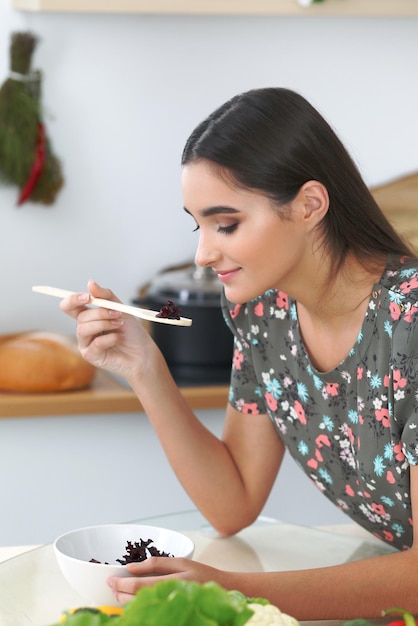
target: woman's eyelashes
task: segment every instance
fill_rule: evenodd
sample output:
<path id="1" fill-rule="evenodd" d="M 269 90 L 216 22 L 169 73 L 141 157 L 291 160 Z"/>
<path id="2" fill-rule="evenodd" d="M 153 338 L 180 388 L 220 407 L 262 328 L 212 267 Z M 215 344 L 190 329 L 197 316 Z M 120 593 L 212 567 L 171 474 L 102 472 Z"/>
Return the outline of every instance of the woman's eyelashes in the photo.
<path id="1" fill-rule="evenodd" d="M 227 226 L 218 225 L 217 229 L 217 233 L 218 232 L 222 234 L 230 234 L 234 232 L 238 226 L 238 222 L 233 223 Z M 200 230 L 200 226 L 196 223 L 195 227 L 192 232 L 196 232 L 196 231 Z"/>
<path id="2" fill-rule="evenodd" d="M 227 226 L 223 226 L 219 225 L 218 228 L 218 232 L 224 234 L 230 234 L 234 232 L 238 226 L 238 222 L 236 222 L 232 224 Z"/>

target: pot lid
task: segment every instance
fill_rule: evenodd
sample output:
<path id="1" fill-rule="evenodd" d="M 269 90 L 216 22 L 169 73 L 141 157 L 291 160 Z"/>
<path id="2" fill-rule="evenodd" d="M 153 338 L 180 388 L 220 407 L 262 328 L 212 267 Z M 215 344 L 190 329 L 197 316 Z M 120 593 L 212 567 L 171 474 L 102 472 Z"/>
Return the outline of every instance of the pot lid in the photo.
<path id="1" fill-rule="evenodd" d="M 211 268 L 202 268 L 196 265 L 192 265 L 186 269 L 165 271 L 158 273 L 152 280 L 149 285 L 148 292 L 148 296 L 163 296 L 168 298 L 173 297 L 184 302 L 200 300 L 219 302 L 223 286 Z"/>

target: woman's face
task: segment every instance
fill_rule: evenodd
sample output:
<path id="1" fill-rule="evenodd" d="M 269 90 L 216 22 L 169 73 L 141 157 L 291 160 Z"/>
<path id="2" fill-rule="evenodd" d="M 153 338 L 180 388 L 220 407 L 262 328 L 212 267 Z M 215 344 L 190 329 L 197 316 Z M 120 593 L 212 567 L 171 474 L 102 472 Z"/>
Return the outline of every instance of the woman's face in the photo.
<path id="1" fill-rule="evenodd" d="M 300 201 L 294 200 L 286 211 L 287 218 L 280 217 L 277 209 L 269 198 L 256 191 L 235 187 L 217 173 L 206 160 L 185 165 L 182 174 L 182 187 L 185 210 L 194 218 L 199 232 L 199 240 L 195 260 L 198 265 L 212 268 L 224 286 L 226 297 L 234 303 L 243 303 L 273 288 L 292 293 L 291 287 L 295 280 L 306 279 L 301 272 L 307 255 L 308 235 L 302 216 L 303 211 Z"/>

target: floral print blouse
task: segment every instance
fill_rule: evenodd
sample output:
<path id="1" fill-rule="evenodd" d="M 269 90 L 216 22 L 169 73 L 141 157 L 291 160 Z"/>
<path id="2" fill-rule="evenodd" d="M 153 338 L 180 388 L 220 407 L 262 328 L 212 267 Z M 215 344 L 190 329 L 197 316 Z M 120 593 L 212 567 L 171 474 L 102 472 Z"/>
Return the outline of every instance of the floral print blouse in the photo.
<path id="1" fill-rule="evenodd" d="M 306 352 L 299 332 L 296 303 L 283 292 L 271 290 L 244 305 L 235 305 L 223 299 L 223 315 L 234 334 L 234 351 L 229 402 L 239 411 L 256 415 L 267 413 L 289 452 L 304 471 L 325 495 L 356 522 L 395 548 L 406 549 L 412 545 L 412 529 L 409 467 L 418 463 L 418 261 L 391 258 L 381 279 L 374 287 L 362 327 L 356 342 L 343 362 L 333 370 L 323 373 L 314 368 Z"/>

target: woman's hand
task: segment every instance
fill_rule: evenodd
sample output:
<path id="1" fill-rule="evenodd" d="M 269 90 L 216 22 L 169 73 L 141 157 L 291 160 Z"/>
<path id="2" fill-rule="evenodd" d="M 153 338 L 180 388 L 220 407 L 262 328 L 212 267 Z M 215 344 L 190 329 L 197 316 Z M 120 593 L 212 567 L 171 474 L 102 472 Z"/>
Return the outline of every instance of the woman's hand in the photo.
<path id="1" fill-rule="evenodd" d="M 137 563 L 131 563 L 127 565 L 128 570 L 134 576 L 128 577 L 109 577 L 108 582 L 118 602 L 123 604 L 132 599 L 136 592 L 143 587 L 152 585 L 162 580 L 171 579 L 180 579 L 202 583 L 214 581 L 225 585 L 227 573 L 209 566 L 202 564 L 192 560 L 183 558 L 161 557 L 149 557 L 144 561 Z"/>
<path id="2" fill-rule="evenodd" d="M 80 352 L 85 359 L 94 366 L 106 369 L 111 372 L 124 378 L 129 382 L 141 375 L 145 371 L 146 367 L 159 352 L 155 344 L 140 322 L 134 317 L 115 311 L 102 308 L 87 307 L 90 295 L 94 297 L 119 302 L 111 290 L 103 288 L 93 281 L 89 281 L 88 286 L 89 293 L 74 294 L 62 300 L 60 304 L 61 310 L 77 320 L 77 339 Z"/>

